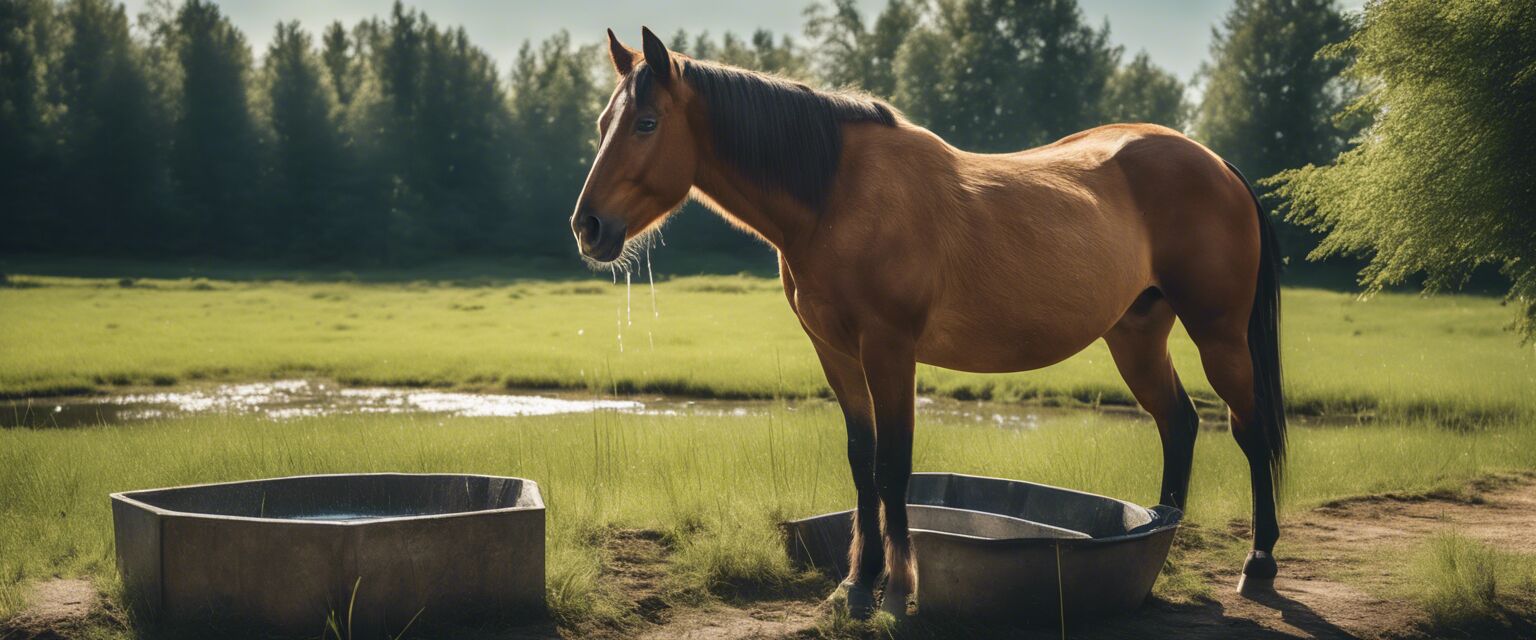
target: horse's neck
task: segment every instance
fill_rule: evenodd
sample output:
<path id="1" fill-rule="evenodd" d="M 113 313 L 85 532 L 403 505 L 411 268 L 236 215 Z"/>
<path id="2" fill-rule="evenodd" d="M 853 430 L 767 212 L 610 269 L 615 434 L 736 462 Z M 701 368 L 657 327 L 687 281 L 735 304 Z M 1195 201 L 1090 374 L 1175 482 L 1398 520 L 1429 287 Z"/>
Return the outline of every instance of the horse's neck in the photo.
<path id="1" fill-rule="evenodd" d="M 702 159 L 699 172 L 695 179 L 695 196 L 729 221 L 756 234 L 783 252 L 814 228 L 817 216 L 814 211 L 782 190 L 765 188 L 717 158 L 707 157 Z"/>
<path id="2" fill-rule="evenodd" d="M 957 170 L 956 150 L 927 130 L 908 125 L 893 127 L 875 124 L 844 125 L 840 172 L 859 168 L 834 181 L 828 207 L 867 207 L 870 202 L 890 201 L 890 193 L 899 192 L 913 210 L 942 210 L 951 208 L 955 202 L 949 189 L 935 188 L 943 176 L 953 177 Z M 728 220 L 762 237 L 786 256 L 793 257 L 800 242 L 810 238 L 825 218 L 821 213 L 782 190 L 766 188 L 745 176 L 706 150 L 701 157 L 699 173 L 695 178 L 695 195 Z M 921 183 L 873 183 L 872 176 L 904 176 L 923 176 Z M 871 191 L 885 193 L 885 199 L 871 198 Z"/>

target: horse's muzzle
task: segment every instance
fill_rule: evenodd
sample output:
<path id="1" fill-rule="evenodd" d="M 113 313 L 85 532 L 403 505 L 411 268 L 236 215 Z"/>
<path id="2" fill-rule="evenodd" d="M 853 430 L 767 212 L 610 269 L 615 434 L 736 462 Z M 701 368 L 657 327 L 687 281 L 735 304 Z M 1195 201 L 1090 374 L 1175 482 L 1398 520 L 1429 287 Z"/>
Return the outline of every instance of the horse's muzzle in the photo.
<path id="1" fill-rule="evenodd" d="M 619 258 L 623 251 L 627 227 L 622 221 L 586 212 L 578 212 L 572 219 L 572 229 L 581 252 L 586 257 L 597 262 L 606 263 Z"/>

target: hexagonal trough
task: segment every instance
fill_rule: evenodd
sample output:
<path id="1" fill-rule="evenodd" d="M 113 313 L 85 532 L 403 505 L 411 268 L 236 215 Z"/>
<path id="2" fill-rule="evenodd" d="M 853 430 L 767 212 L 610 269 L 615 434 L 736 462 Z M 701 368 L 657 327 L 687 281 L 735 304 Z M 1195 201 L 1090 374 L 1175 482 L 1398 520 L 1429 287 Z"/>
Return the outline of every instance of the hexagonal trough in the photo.
<path id="1" fill-rule="evenodd" d="M 543 616 L 545 576 L 545 512 L 536 482 L 515 478 L 473 475 L 354 474 L 304 476 L 126 492 L 111 495 L 118 564 L 130 602 L 156 620 L 175 623 L 213 619 L 259 625 L 279 632 L 314 635 L 334 610 L 344 622 L 349 610 L 354 638 L 397 633 L 420 614 L 417 624 L 522 619 Z"/>
<path id="2" fill-rule="evenodd" d="M 1139 607 L 1149 593 L 1165 561 L 1182 513 L 1168 505 L 1145 508 L 1122 500 L 1029 482 L 946 473 L 915 473 L 909 485 L 909 521 L 918 564 L 918 613 L 1030 625 L 1055 625 L 1064 613 L 1068 617 L 1126 612 Z M 800 566 L 818 568 L 839 579 L 847 573 L 847 552 L 851 539 L 852 511 L 845 511 L 784 523 L 787 554 Z"/>

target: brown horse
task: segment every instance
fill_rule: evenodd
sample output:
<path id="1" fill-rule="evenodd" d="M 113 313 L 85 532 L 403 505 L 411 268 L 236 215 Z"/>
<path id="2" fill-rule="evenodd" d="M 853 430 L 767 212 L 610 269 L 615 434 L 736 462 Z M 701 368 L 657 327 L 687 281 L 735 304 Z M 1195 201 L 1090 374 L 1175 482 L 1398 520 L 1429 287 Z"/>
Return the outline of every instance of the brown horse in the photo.
<path id="1" fill-rule="evenodd" d="M 1171 363 L 1165 342 L 1177 317 L 1192 336 L 1211 385 L 1229 407 L 1231 430 L 1250 464 L 1255 540 L 1243 572 L 1248 585 L 1264 585 L 1275 576 L 1275 485 L 1285 449 L 1278 346 L 1279 293 L 1272 231 L 1245 179 L 1214 153 L 1175 131 L 1146 124 L 1101 126 L 1038 148 L 1000 156 L 964 152 L 905 119 L 884 103 L 860 95 L 822 92 L 778 78 L 674 55 L 647 29 L 641 54 L 607 35 L 619 82 L 598 124 L 602 142 L 570 222 L 581 251 L 589 260 L 604 264 L 622 256 L 628 242 L 652 230 L 691 195 L 777 248 L 785 294 L 814 347 L 844 414 L 857 506 L 848 580 L 840 587 L 853 614 L 869 614 L 876 580 L 886 573 L 884 610 L 903 615 L 917 580 L 909 539 L 905 501 L 912 460 L 915 368 L 918 362 L 977 373 L 1032 370 L 1062 361 L 1103 337 L 1124 380 L 1160 429 L 1163 451 L 1162 503 L 1183 508 L 1199 418 Z"/>

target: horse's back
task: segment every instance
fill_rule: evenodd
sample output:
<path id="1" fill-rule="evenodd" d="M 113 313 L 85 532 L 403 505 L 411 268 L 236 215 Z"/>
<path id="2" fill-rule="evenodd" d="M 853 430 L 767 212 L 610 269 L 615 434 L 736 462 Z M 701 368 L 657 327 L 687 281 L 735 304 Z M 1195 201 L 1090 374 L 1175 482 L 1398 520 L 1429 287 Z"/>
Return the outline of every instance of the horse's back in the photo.
<path id="1" fill-rule="evenodd" d="M 1234 212 L 1242 185 L 1211 152 L 1173 130 L 1151 125 L 1113 125 L 1085 131 L 1045 146 L 1013 154 L 984 155 L 958 151 L 927 131 L 864 127 L 849 132 L 850 146 L 859 151 L 845 160 L 844 186 L 814 236 L 824 261 L 789 266 L 810 276 L 797 279 L 798 311 L 809 329 L 829 340 L 857 322 L 862 308 L 882 309 L 883 316 L 908 318 L 919 333 L 917 356 L 922 362 L 960 370 L 995 372 L 1034 369 L 1065 359 L 1104 335 L 1147 287 L 1199 285 L 1192 272 L 1220 273 L 1230 269 L 1231 248 L 1219 246 L 1230 236 L 1256 230 L 1251 201 L 1246 204 L 1246 217 Z"/>
<path id="2" fill-rule="evenodd" d="M 959 369 L 998 371 L 1037 368 L 1068 357 L 1113 327 L 1137 296 L 1150 287 L 1171 288 L 1194 306 L 1211 307 L 1251 294 L 1257 251 L 1257 223 L 1246 188 L 1215 154 L 1177 131 L 1155 125 L 1109 125 L 1074 134 L 1051 144 L 1013 154 L 995 155 L 967 154 L 968 202 L 948 218 L 963 227 L 960 246 L 950 243 L 943 286 L 929 315 L 930 362 Z"/>
<path id="3" fill-rule="evenodd" d="M 1078 168 L 1079 180 L 1101 198 L 1100 207 L 1121 212 L 1111 220 L 1135 227 L 1146 242 L 1152 275 L 1150 286 L 1174 290 L 1175 295 L 1201 307 L 1223 305 L 1230 299 L 1248 300 L 1258 265 L 1259 242 L 1258 217 L 1249 188 L 1216 153 L 1174 129 L 1152 124 L 1112 124 L 1072 134 L 1046 146 L 1021 152 L 1020 157 L 1036 162 L 1064 163 Z M 1214 274 L 1231 274 L 1225 279 Z"/>

